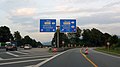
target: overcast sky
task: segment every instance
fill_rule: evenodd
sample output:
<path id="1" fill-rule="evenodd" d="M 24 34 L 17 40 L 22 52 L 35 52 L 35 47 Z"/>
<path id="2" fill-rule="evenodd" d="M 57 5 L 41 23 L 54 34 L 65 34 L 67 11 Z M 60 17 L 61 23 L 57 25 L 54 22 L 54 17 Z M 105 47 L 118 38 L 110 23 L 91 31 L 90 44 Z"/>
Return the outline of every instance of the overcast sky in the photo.
<path id="1" fill-rule="evenodd" d="M 48 18 L 52 18 L 57 19 L 57 25 L 59 25 L 59 20 L 63 18 L 73 18 L 77 20 L 77 27 L 78 25 L 81 29 L 92 28 L 96 28 L 102 31 L 102 32 L 106 32 L 112 34 L 120 35 L 120 0 L 0 0 L 0 26 L 5 26 L 5 25 L 9 27 L 12 33 L 15 31 L 20 31 L 20 32 L 23 37 L 26 35 L 28 35 L 33 38 L 37 40 L 38 41 L 44 42 L 51 41 L 54 33 L 40 33 L 39 30 L 39 20 L 41 19 Z"/>

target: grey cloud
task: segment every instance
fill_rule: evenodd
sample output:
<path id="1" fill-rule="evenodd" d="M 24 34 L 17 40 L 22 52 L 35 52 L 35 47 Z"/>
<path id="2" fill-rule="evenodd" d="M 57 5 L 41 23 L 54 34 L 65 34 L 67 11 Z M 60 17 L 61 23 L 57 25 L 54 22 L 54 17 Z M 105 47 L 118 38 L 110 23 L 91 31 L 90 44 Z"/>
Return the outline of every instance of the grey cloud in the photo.
<path id="1" fill-rule="evenodd" d="M 32 30 L 26 30 L 26 32 L 30 33 L 39 32 L 39 30 L 35 29 L 37 30 L 30 29 Z"/>
<path id="2" fill-rule="evenodd" d="M 103 24 L 116 23 L 120 22 L 120 19 L 118 18 L 112 18 L 115 16 L 119 16 L 120 14 L 120 13 L 108 13 L 104 14 L 101 14 L 95 15 L 88 17 L 78 17 L 77 22 L 78 20 L 79 25 L 82 25 L 94 23 Z"/>
<path id="3" fill-rule="evenodd" d="M 43 12 L 36 14 L 37 15 L 45 15 L 49 14 L 50 15 L 63 14 L 68 14 L 79 13 L 86 12 L 90 13 L 95 12 L 100 12 L 104 10 L 98 9 L 77 9 L 79 10 L 74 10 L 62 11 L 55 11 Z"/>
<path id="4" fill-rule="evenodd" d="M 37 21 L 37 19 L 36 21 L 33 17 L 25 16 L 11 16 L 11 18 L 7 18 L 10 20 L 14 23 L 20 23 L 24 25 L 31 25 L 36 26 L 37 24 L 36 25 Z"/>
<path id="5" fill-rule="evenodd" d="M 70 3 L 90 3 L 93 2 L 91 3 L 95 2 L 102 1 L 100 0 L 62 0 L 60 1 L 67 3 L 65 2 Z"/>
<path id="6" fill-rule="evenodd" d="M 26 16 L 10 16 L 12 17 L 8 19 L 14 24 L 20 24 L 26 27 L 26 29 L 28 25 L 29 27 L 29 25 L 36 28 L 39 28 L 39 24 L 38 20 L 33 19 L 32 17 Z M 31 30 L 34 30 L 33 29 L 27 30 L 26 31 L 30 32 L 31 31 L 32 32 L 36 32 Z"/>
<path id="7" fill-rule="evenodd" d="M 34 22 L 34 21 L 32 17 L 24 16 L 10 16 L 12 17 L 8 19 L 16 22 L 12 22 L 15 23 L 30 23 Z"/>
<path id="8" fill-rule="evenodd" d="M 32 0 L 6 0 L 0 4 L 0 10 L 2 10 L 6 12 L 10 13 L 10 11 L 16 9 L 16 8 L 27 7 L 34 7 Z"/>
<path id="9" fill-rule="evenodd" d="M 103 7 L 110 7 L 116 5 L 120 5 L 120 1 L 116 2 L 114 2 L 113 4 L 113 2 L 106 5 Z"/>
<path id="10" fill-rule="evenodd" d="M 88 8 L 90 9 L 83 8 L 85 9 L 81 8 L 77 8 L 77 9 L 73 7 L 70 7 L 66 8 L 66 12 L 65 10 L 61 11 L 58 10 L 54 11 L 42 12 L 35 14 L 38 15 L 45 15 L 49 14 L 50 15 L 63 14 L 72 14 L 83 13 L 87 12 L 85 13 L 102 13 L 112 11 L 108 8 L 104 8 L 104 7 L 96 9 Z M 70 9 L 71 9 L 71 10 L 70 11 Z"/>

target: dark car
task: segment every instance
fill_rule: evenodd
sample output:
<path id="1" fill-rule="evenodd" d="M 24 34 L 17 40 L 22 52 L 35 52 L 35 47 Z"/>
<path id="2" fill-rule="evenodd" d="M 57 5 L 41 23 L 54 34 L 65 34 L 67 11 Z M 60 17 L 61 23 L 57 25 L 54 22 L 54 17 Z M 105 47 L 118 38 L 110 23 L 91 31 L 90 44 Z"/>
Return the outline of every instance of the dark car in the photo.
<path id="1" fill-rule="evenodd" d="M 6 51 L 12 50 L 13 52 L 14 50 L 17 51 L 17 46 L 16 46 L 13 44 L 7 44 L 6 47 Z"/>

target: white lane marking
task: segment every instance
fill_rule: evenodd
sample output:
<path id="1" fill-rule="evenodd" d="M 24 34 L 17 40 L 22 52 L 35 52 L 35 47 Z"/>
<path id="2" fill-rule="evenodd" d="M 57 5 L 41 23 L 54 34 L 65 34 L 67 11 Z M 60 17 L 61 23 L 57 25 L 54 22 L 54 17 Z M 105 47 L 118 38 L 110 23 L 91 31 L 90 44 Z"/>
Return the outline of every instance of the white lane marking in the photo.
<path id="1" fill-rule="evenodd" d="M 11 64 L 22 63 L 35 61 L 45 60 L 49 58 L 42 58 L 44 59 L 39 59 L 29 60 L 17 61 L 13 62 L 1 63 L 0 64 L 1 65 L 6 65 Z"/>
<path id="2" fill-rule="evenodd" d="M 18 52 L 20 51 L 14 51 L 17 53 L 23 54 L 27 54 L 29 53 Z"/>
<path id="3" fill-rule="evenodd" d="M 33 67 L 39 67 L 49 61 L 55 58 L 56 57 L 61 55 L 68 51 L 69 50 L 62 52 L 56 55 L 55 55 L 52 57 L 36 65 Z"/>
<path id="4" fill-rule="evenodd" d="M 0 60 L 2 60 L 4 59 L 0 57 Z"/>
<path id="5" fill-rule="evenodd" d="M 105 53 L 93 50 L 94 49 L 90 49 L 93 51 L 100 54 L 106 55 L 111 57 L 118 58 L 120 59 L 120 57 L 113 55 L 112 55 Z"/>
<path id="6" fill-rule="evenodd" d="M 16 60 L 23 59 L 27 59 L 36 58 L 41 57 L 39 58 L 46 57 L 50 57 L 54 55 L 47 55 L 45 56 L 40 56 L 28 57 L 17 58 L 5 59 L 3 60 L 15 60 L 18 59 Z"/>
<path id="7" fill-rule="evenodd" d="M 20 56 L 9 52 L 6 52 L 7 54 L 17 57 Z"/>

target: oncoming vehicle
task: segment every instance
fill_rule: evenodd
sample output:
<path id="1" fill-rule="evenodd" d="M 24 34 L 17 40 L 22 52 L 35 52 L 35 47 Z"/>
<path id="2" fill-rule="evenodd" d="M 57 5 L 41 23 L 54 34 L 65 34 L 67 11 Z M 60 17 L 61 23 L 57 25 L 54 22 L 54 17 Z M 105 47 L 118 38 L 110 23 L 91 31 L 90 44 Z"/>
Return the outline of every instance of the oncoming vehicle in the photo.
<path id="1" fill-rule="evenodd" d="M 24 49 L 31 49 L 33 47 L 29 44 L 25 44 Z"/>
<path id="2" fill-rule="evenodd" d="M 12 50 L 13 52 L 14 50 L 17 51 L 17 46 L 14 44 L 8 43 L 6 46 L 6 51 Z"/>

